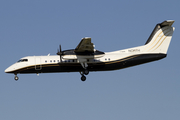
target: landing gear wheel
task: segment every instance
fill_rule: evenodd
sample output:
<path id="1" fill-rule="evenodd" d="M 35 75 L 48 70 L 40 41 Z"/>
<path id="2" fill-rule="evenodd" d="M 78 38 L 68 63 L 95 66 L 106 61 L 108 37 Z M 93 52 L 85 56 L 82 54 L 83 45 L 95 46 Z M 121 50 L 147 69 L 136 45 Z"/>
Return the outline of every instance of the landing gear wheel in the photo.
<path id="1" fill-rule="evenodd" d="M 86 80 L 86 77 L 83 75 L 82 74 L 81 80 L 84 81 Z"/>
<path id="2" fill-rule="evenodd" d="M 16 76 L 13 78 L 17 81 L 19 79 L 18 76 Z"/>
<path id="3" fill-rule="evenodd" d="M 85 75 L 88 75 L 89 74 L 89 70 L 87 69 L 85 69 L 84 72 Z"/>

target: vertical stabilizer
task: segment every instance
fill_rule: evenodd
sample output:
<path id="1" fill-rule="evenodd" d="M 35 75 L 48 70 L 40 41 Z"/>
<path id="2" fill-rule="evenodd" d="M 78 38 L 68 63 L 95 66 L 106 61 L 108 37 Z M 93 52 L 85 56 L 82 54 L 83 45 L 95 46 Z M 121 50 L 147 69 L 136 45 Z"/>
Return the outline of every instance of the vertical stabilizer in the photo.
<path id="1" fill-rule="evenodd" d="M 161 23 L 157 24 L 150 36 L 145 44 L 145 47 L 144 52 L 153 53 L 161 53 L 166 54 L 171 40 L 173 33 L 175 28 L 173 27 L 172 26 L 173 22 L 174 24 L 174 20 L 168 20 L 166 21 L 165 21 Z"/>

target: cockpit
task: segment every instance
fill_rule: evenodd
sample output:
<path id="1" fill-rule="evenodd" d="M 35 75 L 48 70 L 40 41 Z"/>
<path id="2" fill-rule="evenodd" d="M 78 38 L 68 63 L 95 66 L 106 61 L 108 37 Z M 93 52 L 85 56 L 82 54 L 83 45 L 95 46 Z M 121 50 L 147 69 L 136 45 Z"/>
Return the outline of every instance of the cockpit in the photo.
<path id="1" fill-rule="evenodd" d="M 21 59 L 17 61 L 17 63 L 22 62 L 28 62 L 28 59 Z"/>

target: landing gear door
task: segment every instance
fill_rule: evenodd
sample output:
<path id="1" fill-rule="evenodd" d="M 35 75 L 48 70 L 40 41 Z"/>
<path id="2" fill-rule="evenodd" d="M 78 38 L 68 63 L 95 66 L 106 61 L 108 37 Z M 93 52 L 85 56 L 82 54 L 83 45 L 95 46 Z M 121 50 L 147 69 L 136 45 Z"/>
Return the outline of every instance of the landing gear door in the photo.
<path id="1" fill-rule="evenodd" d="M 35 70 L 41 70 L 42 68 L 41 62 L 41 58 L 39 57 L 35 57 Z"/>

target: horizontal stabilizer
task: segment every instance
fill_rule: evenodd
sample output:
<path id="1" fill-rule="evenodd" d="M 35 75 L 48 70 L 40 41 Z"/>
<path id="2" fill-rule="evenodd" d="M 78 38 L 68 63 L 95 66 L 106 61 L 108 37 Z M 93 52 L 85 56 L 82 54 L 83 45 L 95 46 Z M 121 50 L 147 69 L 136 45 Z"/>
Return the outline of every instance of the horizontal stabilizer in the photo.
<path id="1" fill-rule="evenodd" d="M 163 22 L 159 25 L 162 27 L 167 26 L 172 26 L 172 24 L 176 21 L 172 20 L 168 20 Z"/>

